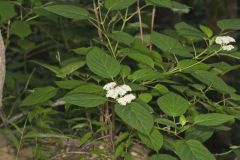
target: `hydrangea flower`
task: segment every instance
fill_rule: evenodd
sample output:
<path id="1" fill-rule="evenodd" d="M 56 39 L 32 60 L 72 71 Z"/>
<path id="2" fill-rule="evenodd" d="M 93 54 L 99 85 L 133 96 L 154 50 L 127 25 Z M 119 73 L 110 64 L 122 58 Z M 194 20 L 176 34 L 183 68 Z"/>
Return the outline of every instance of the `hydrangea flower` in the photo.
<path id="1" fill-rule="evenodd" d="M 124 84 L 125 85 L 118 86 L 115 88 L 116 92 L 119 92 L 117 93 L 121 96 L 123 96 L 128 92 L 132 91 L 132 90 L 129 86 Z"/>
<path id="2" fill-rule="evenodd" d="M 222 49 L 226 51 L 229 51 L 235 48 L 234 47 L 233 45 L 224 45 L 223 47 L 222 45 Z"/>
<path id="3" fill-rule="evenodd" d="M 229 43 L 234 42 L 235 42 L 235 39 L 233 37 L 227 36 L 218 36 L 217 38 L 216 36 L 215 43 L 221 45 L 222 46 L 222 50 L 229 51 L 235 48 L 234 47 L 233 45 L 229 45 Z"/>
<path id="4" fill-rule="evenodd" d="M 227 36 L 218 36 L 217 38 L 216 36 L 215 43 L 221 45 L 226 45 L 232 42 L 235 42 L 235 39 L 233 37 Z"/>
<path id="5" fill-rule="evenodd" d="M 127 93 L 132 91 L 131 87 L 125 84 L 117 86 L 118 85 L 114 82 L 111 82 L 104 85 L 103 89 L 107 91 L 106 97 L 108 98 L 112 98 L 116 100 L 117 100 L 118 103 L 122 105 L 125 105 L 129 103 L 136 98 L 133 94 L 127 94 Z"/>
<path id="6" fill-rule="evenodd" d="M 108 84 L 104 85 L 103 89 L 108 91 L 109 90 L 113 89 L 117 84 L 114 82 L 109 82 L 111 83 L 106 83 Z"/>
<path id="7" fill-rule="evenodd" d="M 107 98 L 111 98 L 116 99 L 117 98 L 119 94 L 116 90 L 115 88 L 108 90 L 106 96 Z"/>
<path id="8" fill-rule="evenodd" d="M 128 94 L 124 96 L 117 99 L 117 102 L 120 104 L 125 106 L 126 104 L 130 103 L 135 99 L 137 98 L 132 94 Z"/>

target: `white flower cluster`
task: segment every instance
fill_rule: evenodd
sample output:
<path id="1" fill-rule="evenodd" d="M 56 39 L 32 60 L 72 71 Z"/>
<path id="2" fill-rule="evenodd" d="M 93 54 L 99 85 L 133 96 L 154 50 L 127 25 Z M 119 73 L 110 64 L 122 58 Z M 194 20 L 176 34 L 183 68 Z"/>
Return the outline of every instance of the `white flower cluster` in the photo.
<path id="1" fill-rule="evenodd" d="M 234 42 L 235 42 L 235 39 L 229 36 L 218 36 L 217 38 L 216 36 L 215 43 L 221 45 L 223 50 L 227 51 L 231 51 L 230 50 L 234 49 L 234 46 L 229 44 L 229 43 Z"/>
<path id="2" fill-rule="evenodd" d="M 132 91 L 133 90 L 129 86 L 125 84 L 118 86 L 117 85 L 115 82 L 112 82 L 108 83 L 102 88 L 107 91 L 106 97 L 116 99 L 118 103 L 125 106 L 126 104 L 130 103 L 135 99 L 137 98 L 132 94 L 127 94 L 127 93 Z"/>

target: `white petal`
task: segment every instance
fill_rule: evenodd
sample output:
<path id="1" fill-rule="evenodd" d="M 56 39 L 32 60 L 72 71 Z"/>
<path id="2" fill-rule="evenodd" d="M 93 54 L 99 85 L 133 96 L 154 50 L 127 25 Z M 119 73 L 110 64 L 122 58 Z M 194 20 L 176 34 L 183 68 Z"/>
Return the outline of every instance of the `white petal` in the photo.
<path id="1" fill-rule="evenodd" d="M 126 92 L 132 91 L 131 87 L 125 84 L 120 86 L 122 89 L 128 91 Z"/>
<path id="2" fill-rule="evenodd" d="M 127 103 L 126 99 L 123 97 L 119 98 L 117 100 L 118 103 L 125 106 Z"/>
<path id="3" fill-rule="evenodd" d="M 108 84 L 104 85 L 103 89 L 105 90 L 109 90 L 114 88 L 116 85 L 116 83 L 114 82 L 109 82 L 111 83 L 106 83 Z"/>
<path id="4" fill-rule="evenodd" d="M 234 47 L 233 45 L 224 45 L 226 46 L 222 46 L 222 49 L 226 51 L 229 51 L 235 48 Z"/>
<path id="5" fill-rule="evenodd" d="M 118 91 L 117 93 L 115 89 L 111 89 L 107 91 L 106 97 L 116 99 L 118 96 Z"/>
<path id="6" fill-rule="evenodd" d="M 235 42 L 235 39 L 233 37 L 227 36 L 218 36 L 217 38 L 216 36 L 215 43 L 221 45 L 226 45 L 232 42 Z"/>

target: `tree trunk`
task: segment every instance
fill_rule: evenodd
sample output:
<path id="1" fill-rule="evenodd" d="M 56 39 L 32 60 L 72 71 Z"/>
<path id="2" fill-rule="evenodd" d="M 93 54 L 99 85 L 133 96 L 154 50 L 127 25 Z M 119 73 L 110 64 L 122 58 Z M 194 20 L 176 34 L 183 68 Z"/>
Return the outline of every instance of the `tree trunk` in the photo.
<path id="1" fill-rule="evenodd" d="M 4 124 L 5 122 L 5 118 L 3 110 L 3 101 L 2 103 L 3 95 L 3 90 L 5 78 L 5 71 L 6 73 L 5 64 L 5 48 L 3 38 L 1 33 L 1 29 L 0 32 L 0 115 L 3 122 Z"/>

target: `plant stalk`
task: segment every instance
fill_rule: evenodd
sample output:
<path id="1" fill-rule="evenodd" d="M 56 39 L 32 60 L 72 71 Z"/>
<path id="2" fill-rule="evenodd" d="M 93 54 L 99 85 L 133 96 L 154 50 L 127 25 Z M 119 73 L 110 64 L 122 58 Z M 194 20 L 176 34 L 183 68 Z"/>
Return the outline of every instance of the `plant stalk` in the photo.
<path id="1" fill-rule="evenodd" d="M 143 44 L 143 31 L 142 20 L 141 15 L 140 4 L 139 0 L 137 2 L 137 10 L 139 22 L 140 36 L 142 42 Z"/>

